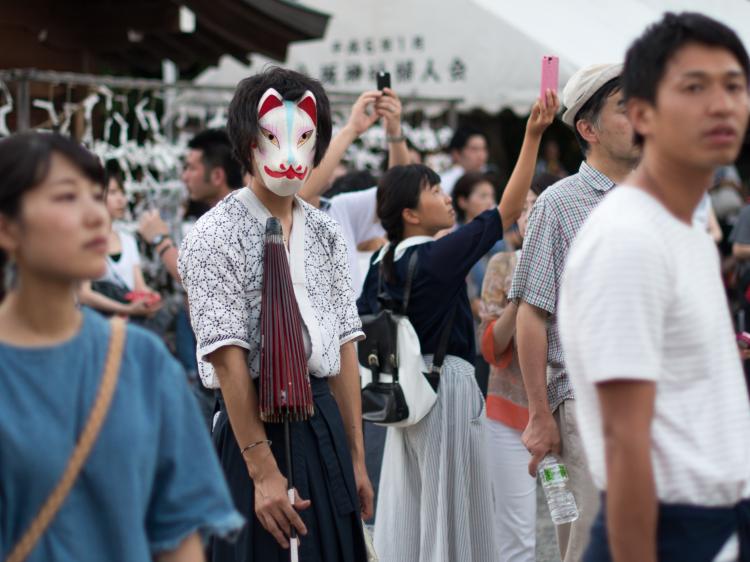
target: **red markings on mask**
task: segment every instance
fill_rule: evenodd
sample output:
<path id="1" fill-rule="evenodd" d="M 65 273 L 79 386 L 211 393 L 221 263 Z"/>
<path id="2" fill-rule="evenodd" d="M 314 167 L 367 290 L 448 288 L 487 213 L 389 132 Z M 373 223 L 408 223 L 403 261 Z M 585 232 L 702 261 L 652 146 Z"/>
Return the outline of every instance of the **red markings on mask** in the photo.
<path id="1" fill-rule="evenodd" d="M 313 123 L 313 124 L 317 126 L 317 109 L 315 101 L 313 96 L 309 93 L 304 96 L 302 100 L 297 103 L 297 106 L 302 110 L 309 115 Z"/>
<path id="2" fill-rule="evenodd" d="M 263 104 L 259 110 L 258 115 L 258 119 L 261 119 L 265 114 L 274 109 L 283 105 L 282 99 L 273 94 L 266 98 Z"/>
<path id="3" fill-rule="evenodd" d="M 306 167 L 300 171 L 296 171 L 291 167 L 284 171 L 279 171 L 279 172 L 271 170 L 268 166 L 264 166 L 264 171 L 271 177 L 277 179 L 283 178 L 292 179 L 297 179 L 302 180 L 305 178 L 307 171 L 307 167 Z M 302 167 L 298 166 L 298 170 Z M 282 170 L 284 166 L 282 163 Z"/>

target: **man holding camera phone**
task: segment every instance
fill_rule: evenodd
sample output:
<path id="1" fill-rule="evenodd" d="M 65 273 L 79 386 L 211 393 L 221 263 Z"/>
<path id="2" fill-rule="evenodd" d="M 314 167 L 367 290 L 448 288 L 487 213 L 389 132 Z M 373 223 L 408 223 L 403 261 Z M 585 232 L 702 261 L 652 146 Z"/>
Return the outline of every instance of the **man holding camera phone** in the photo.
<path id="1" fill-rule="evenodd" d="M 556 310 L 563 267 L 568 249 L 586 218 L 616 184 L 624 179 L 637 163 L 639 151 L 634 145 L 632 129 L 625 113 L 620 84 L 621 64 L 600 64 L 581 69 L 569 79 L 561 98 L 566 108 L 562 118 L 573 130 L 586 158 L 578 172 L 549 187 L 537 200 L 530 215 L 520 260 L 514 275 L 509 298 L 519 304 L 516 331 L 519 360 L 529 404 L 529 421 L 521 439 L 532 456 L 529 466 L 529 474 L 536 475 L 537 465 L 548 453 L 557 456 L 568 468 L 571 488 L 580 512 L 579 520 L 556 527 L 562 562 L 579 562 L 588 541 L 589 529 L 598 507 L 598 497 L 590 476 L 580 441 L 573 403 L 573 393 L 564 362 L 557 326 Z"/>

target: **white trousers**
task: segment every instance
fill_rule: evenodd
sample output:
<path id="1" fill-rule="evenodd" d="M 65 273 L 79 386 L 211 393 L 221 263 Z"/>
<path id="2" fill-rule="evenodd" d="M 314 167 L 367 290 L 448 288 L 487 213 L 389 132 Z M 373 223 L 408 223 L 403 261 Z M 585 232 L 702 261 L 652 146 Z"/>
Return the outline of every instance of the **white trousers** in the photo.
<path id="1" fill-rule="evenodd" d="M 486 436 L 490 470 L 494 495 L 494 527 L 500 562 L 535 562 L 536 504 L 536 480 L 528 474 L 529 453 L 521 442 L 522 432 L 497 421 L 488 418 Z"/>

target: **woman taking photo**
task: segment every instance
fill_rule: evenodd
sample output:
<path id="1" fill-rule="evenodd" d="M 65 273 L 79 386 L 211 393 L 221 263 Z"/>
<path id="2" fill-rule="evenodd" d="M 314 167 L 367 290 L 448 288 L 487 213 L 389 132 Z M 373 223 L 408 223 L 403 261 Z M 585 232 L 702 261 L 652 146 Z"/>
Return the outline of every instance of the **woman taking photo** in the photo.
<path id="1" fill-rule="evenodd" d="M 105 273 L 109 219 L 103 200 L 103 170 L 95 157 L 73 141 L 57 134 L 24 133 L 0 141 L 0 261 L 5 268 L 6 292 L 0 304 L 0 511 L 0 559 L 42 562 L 97 560 L 130 562 L 148 560 L 191 562 L 204 559 L 198 532 L 226 534 L 241 527 L 242 519 L 233 507 L 216 460 L 180 368 L 156 338 L 137 327 L 124 328 L 120 320 L 109 323 L 95 312 L 76 306 L 76 289 L 81 282 Z M 49 520 L 41 506 L 59 504 Z M 46 518 L 49 526 L 35 527 Z"/>
<path id="2" fill-rule="evenodd" d="M 432 239 L 440 230 L 454 226 L 455 216 L 450 197 L 441 190 L 438 175 L 423 165 L 398 166 L 385 173 L 378 187 L 378 214 L 390 242 L 374 259 L 358 304 L 360 315 L 379 311 L 378 295 L 382 268 L 382 287 L 394 303 L 402 303 L 408 263 L 414 251 L 419 254 L 406 313 L 417 332 L 426 365 L 430 365 L 447 320 L 453 318 L 439 385 L 438 398 L 430 413 L 415 425 L 405 428 L 389 428 L 383 462 L 375 530 L 375 547 L 381 559 L 391 562 L 487 562 L 497 560 L 495 543 L 490 522 L 493 517 L 491 482 L 488 471 L 483 431 L 484 402 L 474 376 L 474 331 L 465 278 L 472 266 L 502 237 L 503 225 L 512 225 L 520 215 L 530 186 L 541 135 L 554 118 L 558 105 L 555 94 L 549 90 L 545 99 L 537 101 L 532 109 L 519 159 L 499 205 L 478 215 L 474 220 L 439 239 Z"/>

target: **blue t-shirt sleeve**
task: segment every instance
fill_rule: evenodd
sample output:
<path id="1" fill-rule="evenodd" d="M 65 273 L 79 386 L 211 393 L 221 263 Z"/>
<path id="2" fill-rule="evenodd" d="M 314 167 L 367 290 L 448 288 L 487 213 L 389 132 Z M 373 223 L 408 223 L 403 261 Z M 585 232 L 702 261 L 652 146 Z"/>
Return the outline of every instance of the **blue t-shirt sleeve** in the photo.
<path id="1" fill-rule="evenodd" d="M 449 284 L 463 281 L 473 266 L 502 238 L 503 230 L 501 218 L 497 209 L 491 209 L 479 215 L 472 221 L 430 244 L 428 255 L 428 259 L 424 260 L 420 255 L 420 269 L 424 268 L 433 276 Z"/>
<path id="2" fill-rule="evenodd" d="M 204 423 L 200 417 L 198 406 L 187 385 L 184 373 L 177 362 L 164 351 L 159 350 L 163 355 L 162 368 L 154 372 L 154 391 L 159 393 L 154 419 L 158 442 L 157 464 L 146 519 L 146 529 L 152 553 L 175 549 L 189 535 L 198 531 L 205 537 L 214 534 L 225 536 L 239 530 L 243 524 L 243 518 L 234 508 L 224 477 Z"/>

